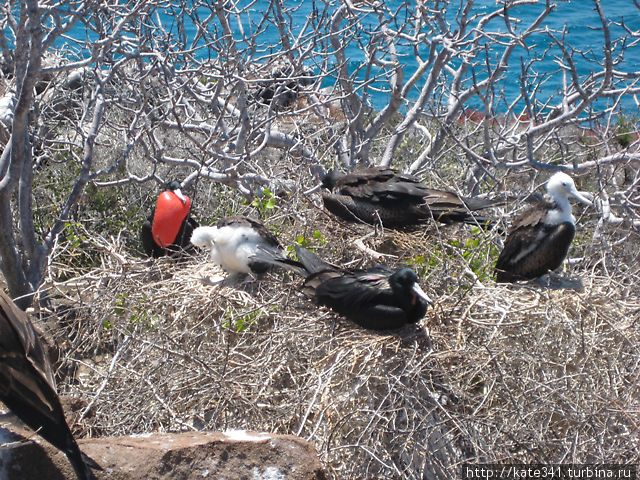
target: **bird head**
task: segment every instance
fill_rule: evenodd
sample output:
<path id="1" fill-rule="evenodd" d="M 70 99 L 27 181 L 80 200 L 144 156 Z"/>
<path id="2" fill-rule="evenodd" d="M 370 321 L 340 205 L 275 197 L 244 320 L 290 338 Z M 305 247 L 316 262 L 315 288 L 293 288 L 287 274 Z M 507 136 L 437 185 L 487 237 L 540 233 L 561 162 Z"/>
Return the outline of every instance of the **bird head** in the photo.
<path id="1" fill-rule="evenodd" d="M 430 305 L 434 304 L 432 300 L 422 289 L 418 283 L 418 276 L 414 271 L 408 268 L 401 268 L 391 275 L 388 282 L 392 285 L 396 284 L 403 291 L 411 294 L 411 304 L 415 305 L 420 298 Z"/>
<path id="2" fill-rule="evenodd" d="M 546 188 L 548 193 L 554 198 L 567 198 L 571 196 L 582 203 L 589 205 L 593 203 L 582 194 L 582 193 L 578 191 L 572 178 L 568 175 L 562 172 L 559 172 L 555 174 L 548 180 Z"/>
<path id="3" fill-rule="evenodd" d="M 170 191 L 174 193 L 183 203 L 183 204 L 187 204 L 188 200 L 188 196 L 187 198 L 181 191 L 181 184 L 177 181 L 173 180 L 166 183 L 164 187 L 166 191 Z"/>

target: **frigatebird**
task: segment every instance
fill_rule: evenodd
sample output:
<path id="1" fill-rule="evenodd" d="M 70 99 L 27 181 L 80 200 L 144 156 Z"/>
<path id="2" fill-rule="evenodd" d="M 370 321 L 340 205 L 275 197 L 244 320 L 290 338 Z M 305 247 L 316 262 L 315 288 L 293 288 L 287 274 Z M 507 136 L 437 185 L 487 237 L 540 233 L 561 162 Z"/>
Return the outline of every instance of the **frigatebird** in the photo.
<path id="1" fill-rule="evenodd" d="M 180 183 L 175 180 L 165 183 L 163 191 L 157 197 L 155 209 L 144 223 L 141 230 L 141 239 L 144 250 L 147 255 L 155 258 L 184 251 L 190 247 L 189 240 L 194 229 L 198 227 L 198 223 L 191 215 L 191 199 L 182 193 Z"/>
<path id="2" fill-rule="evenodd" d="M 253 274 L 258 275 L 264 273 L 273 266 L 281 264 L 273 261 L 264 261 L 260 259 L 259 252 L 286 265 L 287 261 L 286 255 L 277 238 L 259 221 L 243 216 L 233 216 L 220 219 L 215 226 L 202 226 L 195 229 L 191 237 L 191 242 L 194 246 L 210 249 L 210 255 L 211 261 L 233 275 Z"/>
<path id="3" fill-rule="evenodd" d="M 341 174 L 332 169 L 322 178 L 322 185 L 326 190 L 321 193 L 325 208 L 337 217 L 350 222 L 362 222 L 372 225 L 381 224 L 385 227 L 397 229 L 416 229 L 421 225 L 434 220 L 445 224 L 459 222 L 489 227 L 495 223 L 485 217 L 477 215 L 475 211 L 496 205 L 501 202 L 494 199 L 466 198 L 449 191 L 430 188 L 411 175 L 398 173 L 392 169 L 384 167 L 369 167 L 345 174 Z"/>
<path id="4" fill-rule="evenodd" d="M 38 334 L 27 316 L 4 292 L 0 291 L 0 399 L 18 418 L 42 437 L 65 454 L 72 465 L 78 479 L 83 480 L 95 479 L 91 468 L 101 470 L 100 466 L 93 460 L 81 452 L 66 421 L 56 389 L 51 365 Z"/>
<path id="5" fill-rule="evenodd" d="M 541 201 L 533 205 L 515 219 L 508 233 L 495 267 L 496 281 L 502 283 L 534 279 L 558 268 L 566 257 L 576 231 L 575 220 L 569 200 L 569 196 L 589 206 L 592 202 L 577 190 L 572 177 L 562 172 L 558 172 L 549 179 L 546 185 L 546 194 Z"/>
<path id="6" fill-rule="evenodd" d="M 256 254 L 265 262 L 274 261 L 281 266 L 302 274 L 305 278 L 302 291 L 319 305 L 323 305 L 328 307 L 365 328 L 377 330 L 397 329 L 407 324 L 417 323 L 425 314 L 428 306 L 433 303 L 419 285 L 416 273 L 407 267 L 393 270 L 381 264 L 367 269 L 343 269 L 327 263 L 315 254 L 300 246 L 296 246 L 296 251 L 299 261 L 288 260 L 285 264 L 263 252 Z"/>

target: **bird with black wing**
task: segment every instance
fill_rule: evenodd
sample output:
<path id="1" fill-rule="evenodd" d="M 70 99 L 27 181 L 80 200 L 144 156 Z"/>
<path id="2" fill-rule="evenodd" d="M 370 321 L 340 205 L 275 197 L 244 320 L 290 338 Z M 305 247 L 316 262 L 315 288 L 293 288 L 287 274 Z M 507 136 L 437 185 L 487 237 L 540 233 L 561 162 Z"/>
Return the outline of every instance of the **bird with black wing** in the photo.
<path id="1" fill-rule="evenodd" d="M 434 303 L 418 284 L 418 277 L 414 271 L 406 267 L 394 270 L 382 265 L 378 265 L 367 269 L 342 269 L 326 262 L 312 252 L 300 246 L 296 246 L 298 261 L 288 259 L 285 263 L 263 251 L 258 251 L 256 256 L 266 263 L 271 262 L 299 273 L 305 277 L 302 291 L 319 305 L 326 306 L 367 329 L 380 330 L 396 329 L 408 324 L 414 324 L 424 317 L 428 306 Z"/>
<path id="2" fill-rule="evenodd" d="M 198 223 L 191 215 L 191 199 L 182 193 L 180 183 L 176 181 L 170 181 L 165 184 L 162 191 L 157 198 L 154 210 L 144 223 L 141 230 L 141 239 L 144 251 L 148 256 L 156 258 L 166 255 L 176 254 L 189 249 L 190 245 L 189 241 L 194 229 L 198 227 Z"/>
<path id="3" fill-rule="evenodd" d="M 79 480 L 90 480 L 95 478 L 91 468 L 101 470 L 97 463 L 81 452 L 67 423 L 56 389 L 51 366 L 40 338 L 25 312 L 19 309 L 5 293 L 0 291 L 0 399 L 18 418 L 42 437 L 65 454 L 72 465 Z"/>
<path id="4" fill-rule="evenodd" d="M 478 198 L 464 198 L 450 191 L 429 188 L 412 175 L 397 173 L 392 169 L 384 167 L 368 167 L 344 175 L 333 170 L 327 173 L 322 180 L 323 191 L 322 197 L 325 208 L 337 217 L 350 222 L 362 222 L 372 225 L 381 223 L 384 227 L 398 229 L 415 229 L 424 224 L 434 220 L 445 224 L 459 222 L 486 227 L 491 227 L 495 222 L 474 212 L 499 204 L 502 200 Z"/>
<path id="5" fill-rule="evenodd" d="M 578 191 L 572 178 L 567 174 L 560 172 L 553 175 L 546 184 L 546 194 L 542 200 L 528 208 L 514 220 L 506 238 L 495 267 L 496 281 L 501 283 L 535 279 L 560 267 L 566 256 L 576 231 L 576 222 L 569 199 L 570 196 L 585 204 L 590 205 L 591 201 Z"/>
<path id="6" fill-rule="evenodd" d="M 259 221 L 245 216 L 233 216 L 220 219 L 215 226 L 202 226 L 195 229 L 191 237 L 191 243 L 196 247 L 210 249 L 210 260 L 221 267 L 235 277 L 240 277 L 249 274 L 258 275 L 264 273 L 275 265 L 282 266 L 278 263 L 262 261 L 258 252 L 263 252 L 269 259 L 276 259 L 283 264 L 287 263 L 286 255 L 278 239 Z"/>

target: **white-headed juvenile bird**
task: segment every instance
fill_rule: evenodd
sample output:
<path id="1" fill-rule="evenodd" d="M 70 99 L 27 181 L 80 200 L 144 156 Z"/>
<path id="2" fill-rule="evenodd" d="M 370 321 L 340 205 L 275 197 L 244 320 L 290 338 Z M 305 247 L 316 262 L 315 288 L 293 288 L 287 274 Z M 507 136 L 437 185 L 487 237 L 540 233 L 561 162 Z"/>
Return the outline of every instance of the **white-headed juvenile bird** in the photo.
<path id="1" fill-rule="evenodd" d="M 548 181 L 546 187 L 547 192 L 542 201 L 530 207 L 515 219 L 510 229 L 495 268 L 497 282 L 510 282 L 534 279 L 560 267 L 566 256 L 576 231 L 575 222 L 569 198 L 572 197 L 589 206 L 592 202 L 577 190 L 573 180 L 569 175 L 560 172 L 553 175 Z"/>

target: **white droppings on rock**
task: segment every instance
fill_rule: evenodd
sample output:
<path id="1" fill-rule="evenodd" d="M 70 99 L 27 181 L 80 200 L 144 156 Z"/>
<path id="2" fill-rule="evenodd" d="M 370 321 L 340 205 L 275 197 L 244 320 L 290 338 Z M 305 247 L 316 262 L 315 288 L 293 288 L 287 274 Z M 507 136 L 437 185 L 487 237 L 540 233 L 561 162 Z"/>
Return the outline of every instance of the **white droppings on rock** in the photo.
<path id="1" fill-rule="evenodd" d="M 169 479 L 181 477 L 188 470 L 188 478 L 207 480 L 229 480 L 238 478 L 238 471 L 244 472 L 248 480 L 285 480 L 289 478 L 314 478 L 322 469 L 314 449 L 308 442 L 291 436 L 241 430 L 232 430 L 227 432 L 218 432 L 175 434 L 162 433 L 121 437 L 80 439 L 80 448 L 103 466 L 108 477 Z M 69 478 L 73 478 L 68 460 L 52 446 L 46 443 L 26 446 L 25 441 L 11 443 L 12 448 L 0 448 L 0 450 L 11 450 L 12 456 L 0 453 L 0 469 L 5 468 L 8 475 L 0 476 L 0 480 L 16 478 L 44 478 L 39 475 L 53 464 Z M 299 445 L 298 451 L 283 448 L 290 443 Z M 17 438 L 34 434 L 24 431 Z M 25 458 L 34 458 L 33 462 L 22 463 Z"/>
<path id="2" fill-rule="evenodd" d="M 231 441 L 239 441 L 256 442 L 260 442 L 271 439 L 270 435 L 266 433 L 249 433 L 245 430 L 228 430 L 223 433 L 226 438 Z"/>

